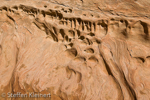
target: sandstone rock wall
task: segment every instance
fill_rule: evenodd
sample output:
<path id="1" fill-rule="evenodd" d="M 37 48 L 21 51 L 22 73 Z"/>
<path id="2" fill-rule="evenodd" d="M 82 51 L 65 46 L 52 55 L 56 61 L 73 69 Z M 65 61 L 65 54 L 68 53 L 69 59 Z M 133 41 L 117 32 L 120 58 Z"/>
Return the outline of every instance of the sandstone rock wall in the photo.
<path id="1" fill-rule="evenodd" d="M 25 94 L 31 92 L 51 93 L 51 100 L 150 100 L 150 35 L 150 13 L 149 15 L 150 10 L 149 6 L 150 2 L 147 0 L 136 1 L 122 0 L 79 0 L 71 1 L 73 0 L 56 0 L 43 1 L 39 0 L 35 1 L 14 0 L 16 1 L 2 1 L 0 11 L 0 94 L 5 93 L 15 93 L 20 92 Z M 6 98 L 0 97 L 0 100 L 49 100 L 49 98 Z"/>

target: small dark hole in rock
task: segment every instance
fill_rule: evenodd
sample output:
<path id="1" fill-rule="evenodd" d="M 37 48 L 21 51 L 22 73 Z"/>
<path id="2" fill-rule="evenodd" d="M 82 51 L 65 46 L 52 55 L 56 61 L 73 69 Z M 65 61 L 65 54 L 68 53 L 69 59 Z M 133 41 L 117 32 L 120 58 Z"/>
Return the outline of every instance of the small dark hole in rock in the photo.
<path id="1" fill-rule="evenodd" d="M 123 23 L 123 20 L 120 20 L 121 23 Z"/>
<path id="2" fill-rule="evenodd" d="M 84 36 L 80 36 L 80 38 L 78 39 L 84 40 L 86 38 Z"/>
<path id="3" fill-rule="evenodd" d="M 47 5 L 44 5 L 45 8 L 47 8 Z"/>

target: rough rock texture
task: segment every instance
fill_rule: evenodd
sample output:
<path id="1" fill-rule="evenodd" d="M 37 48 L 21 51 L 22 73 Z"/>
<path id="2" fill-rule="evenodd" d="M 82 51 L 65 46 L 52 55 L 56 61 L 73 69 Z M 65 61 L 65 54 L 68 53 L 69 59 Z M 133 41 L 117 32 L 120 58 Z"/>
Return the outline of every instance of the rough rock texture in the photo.
<path id="1" fill-rule="evenodd" d="M 9 92 L 14 93 L 18 92 L 25 93 L 34 92 L 51 93 L 51 100 L 150 100 L 150 21 L 150 0 L 42 0 L 29 0 L 31 1 L 23 0 L 1 0 L 0 7 L 0 94 Z M 30 99 L 24 98 L 4 98 L 0 97 L 0 100 L 47 100 L 43 98 L 31 98 Z"/>

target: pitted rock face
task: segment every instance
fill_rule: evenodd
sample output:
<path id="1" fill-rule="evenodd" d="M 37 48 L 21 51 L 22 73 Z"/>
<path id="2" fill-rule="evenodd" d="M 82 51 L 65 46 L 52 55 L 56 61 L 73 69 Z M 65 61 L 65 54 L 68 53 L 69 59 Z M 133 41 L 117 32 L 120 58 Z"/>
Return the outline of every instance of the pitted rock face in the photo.
<path id="1" fill-rule="evenodd" d="M 0 80 L 0 94 L 7 93 L 15 93 L 19 92 L 25 94 L 32 92 L 39 93 L 51 93 L 51 100 L 149 100 L 150 98 L 150 47 L 150 13 L 149 5 L 150 3 L 148 0 L 134 1 L 122 0 L 118 1 L 114 0 L 75 0 L 77 1 L 62 0 L 36 1 L 32 0 L 28 2 L 23 0 L 17 1 L 18 0 L 13 1 L 3 1 L 0 5 Z M 14 98 L 0 97 L 0 100 L 27 100 L 31 98 Z M 40 100 L 49 100 L 49 98 L 38 98 Z M 34 100 L 37 100 L 37 98 L 32 98 Z"/>

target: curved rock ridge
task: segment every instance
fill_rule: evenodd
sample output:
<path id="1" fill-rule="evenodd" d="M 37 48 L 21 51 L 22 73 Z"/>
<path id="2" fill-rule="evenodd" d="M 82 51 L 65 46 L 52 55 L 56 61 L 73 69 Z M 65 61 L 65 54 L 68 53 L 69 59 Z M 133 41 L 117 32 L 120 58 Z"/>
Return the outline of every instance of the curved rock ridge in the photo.
<path id="1" fill-rule="evenodd" d="M 110 13 L 108 17 L 105 13 L 95 12 L 87 10 L 83 10 L 84 7 L 88 10 L 87 5 L 84 0 L 78 1 L 79 7 L 81 7 L 80 2 L 83 6 L 82 9 L 73 8 L 69 2 L 65 5 L 61 4 L 59 0 L 55 1 L 50 0 L 50 2 L 44 1 L 39 3 L 35 1 L 38 4 L 31 6 L 30 2 L 26 4 L 19 4 L 13 5 L 4 3 L 0 8 L 0 81 L 0 94 L 6 93 L 12 93 L 14 94 L 19 92 L 24 94 L 28 94 L 32 92 L 45 94 L 50 93 L 51 95 L 51 100 L 149 100 L 150 88 L 149 83 L 150 85 L 150 51 L 149 53 L 150 45 L 150 21 L 148 17 L 144 18 L 139 18 L 143 16 L 140 16 L 136 18 L 126 16 L 114 16 Z M 0 97 L 0 100 L 26 100 L 30 99 L 37 100 L 49 100 L 49 98 L 10 98 L 6 97 Z M 144 10 L 142 14 L 148 13 L 149 12 Z M 103 8 L 100 12 L 106 12 Z M 99 1 L 95 1 L 97 6 Z M 52 6 L 49 8 L 49 4 Z M 73 6 L 77 7 L 77 4 Z M 114 8 L 114 5 L 110 6 Z"/>

